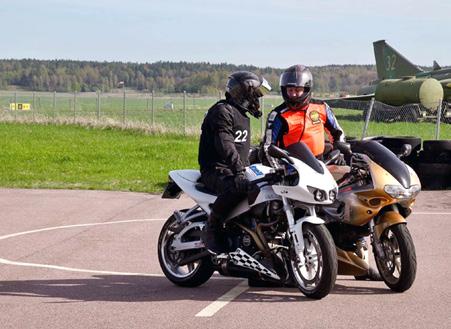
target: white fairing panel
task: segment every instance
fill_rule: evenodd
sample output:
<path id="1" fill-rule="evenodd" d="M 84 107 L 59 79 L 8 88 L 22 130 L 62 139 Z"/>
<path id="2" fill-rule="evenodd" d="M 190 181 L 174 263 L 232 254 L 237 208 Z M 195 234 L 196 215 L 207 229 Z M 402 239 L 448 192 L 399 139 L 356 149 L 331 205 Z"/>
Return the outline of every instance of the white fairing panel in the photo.
<path id="1" fill-rule="evenodd" d="M 206 212 L 209 214 L 211 212 L 210 205 L 215 201 L 217 197 L 208 193 L 204 193 L 196 189 L 195 185 L 196 185 L 201 173 L 197 170 L 176 170 L 170 172 L 169 175 L 180 188 L 191 198 Z M 256 164 L 246 168 L 246 177 L 251 181 L 261 178 L 266 174 L 272 171 L 272 168 L 260 164 Z M 271 186 L 264 186 L 251 206 L 274 199 L 282 199 L 279 195 L 275 194 Z M 247 198 L 240 202 L 237 206 L 229 215 L 228 218 L 234 217 L 249 210 L 250 208 Z M 258 184 L 263 185 L 264 183 Z"/>
<path id="2" fill-rule="evenodd" d="M 229 214 L 228 218 L 232 218 L 247 211 L 255 205 L 268 201 L 273 200 L 281 200 L 281 197 L 275 193 L 272 187 L 263 182 L 258 184 L 260 188 L 260 191 L 256 199 L 255 199 L 250 206 L 247 198 L 238 204 L 238 206 Z M 254 164 L 246 168 L 246 177 L 250 182 L 254 181 L 263 177 L 267 174 L 273 172 L 273 168 L 259 164 Z"/>
<path id="3" fill-rule="evenodd" d="M 171 172 L 170 170 L 169 175 L 176 184 L 205 211 L 209 214 L 211 212 L 209 204 L 213 204 L 217 197 L 208 193 L 204 193 L 196 189 L 195 185 L 200 177 L 200 170 L 176 170 Z"/>
<path id="4" fill-rule="evenodd" d="M 331 204 L 333 201 L 329 199 L 329 191 L 334 190 L 337 192 L 338 187 L 332 175 L 323 163 L 319 162 L 323 168 L 324 173 L 322 174 L 317 172 L 303 162 L 295 158 L 291 158 L 294 162 L 293 166 L 296 168 L 299 173 L 299 183 L 295 186 L 274 185 L 273 188 L 274 192 L 290 199 L 310 204 Z M 323 190 L 326 194 L 326 200 L 319 202 L 315 200 L 313 195 L 306 186 Z"/>

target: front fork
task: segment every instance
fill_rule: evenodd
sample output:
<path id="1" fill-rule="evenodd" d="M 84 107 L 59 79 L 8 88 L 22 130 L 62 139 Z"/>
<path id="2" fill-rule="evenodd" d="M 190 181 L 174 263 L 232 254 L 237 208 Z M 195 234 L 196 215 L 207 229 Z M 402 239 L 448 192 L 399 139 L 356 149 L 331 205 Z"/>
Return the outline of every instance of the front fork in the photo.
<path id="1" fill-rule="evenodd" d="M 382 259 L 385 257 L 385 254 L 380 241 L 379 237 L 376 233 L 375 228 L 375 223 L 374 218 L 372 218 L 369 224 L 370 228 L 370 234 L 371 244 L 373 248 L 374 251 L 379 258 Z"/>
<path id="2" fill-rule="evenodd" d="M 316 216 L 316 212 L 314 206 L 308 206 L 307 211 L 309 215 L 296 220 L 295 221 L 293 208 L 286 197 L 282 197 L 283 204 L 285 213 L 287 218 L 289 235 L 290 235 L 295 251 L 301 265 L 305 264 L 304 250 L 305 248 L 302 226 L 304 222 L 308 222 L 314 224 L 322 224 L 325 222 Z"/>
<path id="3" fill-rule="evenodd" d="M 378 257 L 383 258 L 385 257 L 385 253 L 381 243 L 380 238 L 385 229 L 391 226 L 399 224 L 406 223 L 406 219 L 398 212 L 396 207 L 393 207 L 393 209 L 388 211 L 383 212 L 382 214 L 378 215 L 377 221 L 374 220 L 374 218 L 370 221 L 371 243 Z"/>

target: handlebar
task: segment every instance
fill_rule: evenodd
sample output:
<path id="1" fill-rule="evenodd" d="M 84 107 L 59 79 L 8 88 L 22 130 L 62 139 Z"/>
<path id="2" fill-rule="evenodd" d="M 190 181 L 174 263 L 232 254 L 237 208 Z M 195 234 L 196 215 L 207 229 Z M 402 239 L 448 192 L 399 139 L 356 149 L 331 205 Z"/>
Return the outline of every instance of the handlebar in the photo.
<path id="1" fill-rule="evenodd" d="M 276 172 L 267 174 L 265 175 L 261 178 L 254 180 L 250 182 L 252 185 L 256 185 L 263 182 L 269 182 L 274 183 L 279 182 L 282 180 L 283 174 L 283 169 L 276 169 Z"/>

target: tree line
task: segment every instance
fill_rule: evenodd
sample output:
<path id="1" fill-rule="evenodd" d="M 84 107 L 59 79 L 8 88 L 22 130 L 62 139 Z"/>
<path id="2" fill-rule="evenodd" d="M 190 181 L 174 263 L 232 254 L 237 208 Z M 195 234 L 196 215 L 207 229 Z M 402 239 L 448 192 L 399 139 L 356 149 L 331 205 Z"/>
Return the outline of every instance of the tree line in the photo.
<path id="1" fill-rule="evenodd" d="M 2 59 L 0 63 L 0 90 L 16 87 L 24 90 L 69 92 L 99 91 L 107 92 L 122 86 L 140 91 L 152 91 L 169 93 L 185 91 L 189 93 L 212 94 L 224 89 L 224 85 L 229 74 L 234 71 L 241 70 L 248 70 L 262 75 L 268 80 L 275 90 L 278 90 L 279 77 L 283 69 L 270 67 L 262 68 L 246 65 L 176 62 L 136 63 L 81 61 L 66 60 Z M 377 77 L 375 65 L 327 65 L 310 67 L 314 77 L 314 91 L 318 93 L 356 93 L 362 85 L 366 85 Z"/>

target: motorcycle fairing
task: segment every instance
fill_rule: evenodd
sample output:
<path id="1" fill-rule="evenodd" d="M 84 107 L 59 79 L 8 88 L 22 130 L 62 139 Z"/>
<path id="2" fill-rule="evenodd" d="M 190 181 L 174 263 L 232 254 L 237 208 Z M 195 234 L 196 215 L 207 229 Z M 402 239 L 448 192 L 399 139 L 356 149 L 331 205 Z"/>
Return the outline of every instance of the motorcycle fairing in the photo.
<path id="1" fill-rule="evenodd" d="M 280 278 L 277 274 L 272 271 L 268 269 L 254 258 L 248 254 L 243 250 L 241 248 L 237 248 L 235 251 L 228 254 L 233 264 L 237 266 L 247 268 L 262 274 L 276 280 L 280 280 Z"/>
<path id="2" fill-rule="evenodd" d="M 405 188 L 409 188 L 411 185 L 411 177 L 410 172 L 408 168 L 405 163 L 398 159 L 396 155 L 388 149 L 379 143 L 372 140 L 367 140 L 365 141 L 359 141 L 354 143 L 353 148 L 353 152 L 365 154 L 373 161 L 383 168 L 388 172 Z"/>
<path id="3" fill-rule="evenodd" d="M 295 166 L 301 176 L 296 186 L 276 185 L 273 186 L 274 192 L 279 195 L 295 200 L 311 204 L 331 204 L 332 202 L 329 197 L 329 192 L 333 190 L 337 191 L 337 185 L 331 174 L 323 163 L 319 162 L 318 163 L 323 169 L 323 173 L 320 173 L 303 162 L 295 158 L 292 158 Z M 317 201 L 314 199 L 313 194 L 309 191 L 308 186 L 315 188 L 318 188 L 326 192 L 326 199 L 322 202 Z"/>
<path id="4" fill-rule="evenodd" d="M 378 239 L 380 239 L 380 235 L 381 237 L 383 231 L 388 227 L 398 224 L 402 223 L 406 223 L 406 220 L 402 215 L 395 211 L 388 211 L 379 216 L 378 218 L 375 226 L 374 227 L 375 233 Z"/>

